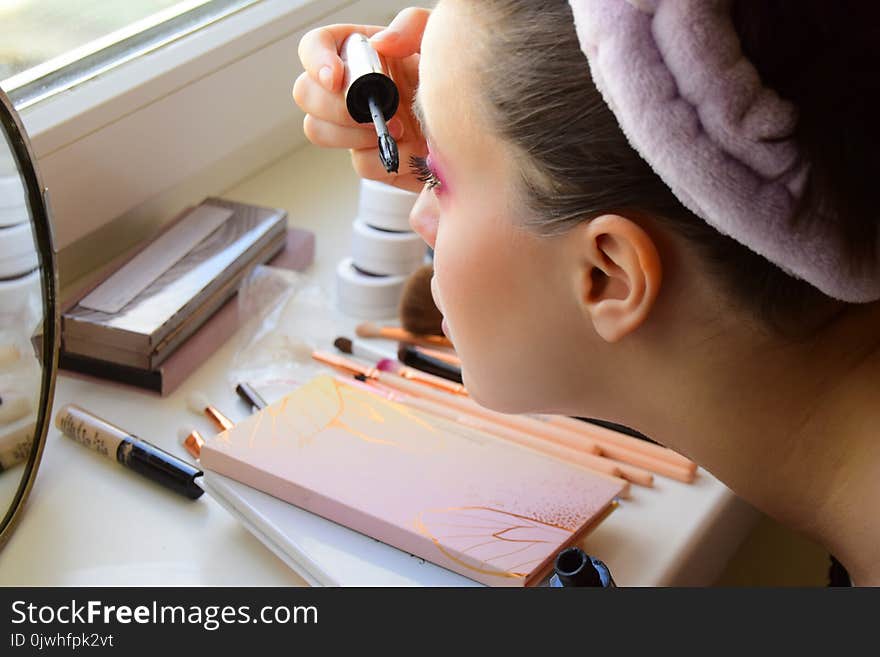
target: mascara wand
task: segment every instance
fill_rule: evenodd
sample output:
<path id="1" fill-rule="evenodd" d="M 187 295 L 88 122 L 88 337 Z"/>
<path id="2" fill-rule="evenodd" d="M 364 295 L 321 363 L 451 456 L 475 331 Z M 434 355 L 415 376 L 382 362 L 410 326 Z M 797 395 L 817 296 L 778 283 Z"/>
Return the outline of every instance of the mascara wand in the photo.
<path id="1" fill-rule="evenodd" d="M 376 130 L 378 137 L 378 142 L 379 156 L 382 163 L 387 172 L 392 172 L 397 173 L 399 169 L 399 156 L 397 144 L 393 137 L 389 133 L 385 119 L 375 99 L 371 96 L 369 99 L 369 103 L 371 114 Z"/>

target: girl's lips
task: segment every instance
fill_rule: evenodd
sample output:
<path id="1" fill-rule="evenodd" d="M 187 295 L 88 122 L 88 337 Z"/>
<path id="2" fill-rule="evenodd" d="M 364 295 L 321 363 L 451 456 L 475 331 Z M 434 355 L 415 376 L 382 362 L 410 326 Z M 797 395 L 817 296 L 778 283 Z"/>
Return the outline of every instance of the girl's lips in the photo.
<path id="1" fill-rule="evenodd" d="M 448 326 L 447 322 L 445 318 L 443 318 L 441 324 L 441 329 L 444 334 L 448 338 L 450 338 L 448 330 Z"/>

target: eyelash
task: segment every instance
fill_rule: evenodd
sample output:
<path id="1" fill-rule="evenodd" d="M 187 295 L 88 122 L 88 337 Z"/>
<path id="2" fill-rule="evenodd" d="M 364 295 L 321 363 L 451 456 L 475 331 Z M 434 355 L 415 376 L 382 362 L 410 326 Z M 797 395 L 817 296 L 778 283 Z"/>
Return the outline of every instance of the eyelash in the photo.
<path id="1" fill-rule="evenodd" d="M 416 175 L 418 180 L 428 185 L 429 189 L 434 189 L 442 183 L 429 166 L 426 158 L 415 156 L 410 156 L 410 170 Z"/>

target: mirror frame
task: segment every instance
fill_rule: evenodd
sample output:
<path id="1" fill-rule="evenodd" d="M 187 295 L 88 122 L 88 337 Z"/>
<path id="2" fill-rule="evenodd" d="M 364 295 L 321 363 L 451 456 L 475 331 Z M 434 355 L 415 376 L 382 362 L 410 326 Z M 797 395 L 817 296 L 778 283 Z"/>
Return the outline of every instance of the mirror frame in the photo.
<path id="1" fill-rule="evenodd" d="M 35 480 L 44 448 L 51 417 L 59 353 L 59 317 L 57 301 L 57 279 L 56 258 L 52 228 L 52 216 L 49 204 L 48 190 L 43 186 L 37 167 L 35 154 L 19 117 L 7 95 L 0 88 L 0 122 L 10 144 L 23 183 L 26 187 L 26 196 L 39 258 L 43 308 L 42 343 L 42 372 L 39 404 L 32 445 L 17 492 L 0 524 L 0 550 L 8 542 L 23 512 L 24 506 Z"/>

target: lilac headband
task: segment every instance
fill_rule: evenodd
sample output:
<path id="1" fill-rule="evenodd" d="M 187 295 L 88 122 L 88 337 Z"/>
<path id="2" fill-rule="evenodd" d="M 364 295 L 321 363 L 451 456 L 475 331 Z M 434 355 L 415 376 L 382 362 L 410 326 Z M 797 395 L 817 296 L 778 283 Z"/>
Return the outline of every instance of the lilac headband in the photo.
<path id="1" fill-rule="evenodd" d="M 570 0 L 580 45 L 589 62 L 592 78 L 632 146 L 689 210 L 723 233 L 830 296 L 849 302 L 866 302 L 880 299 L 880 271 L 852 272 L 830 227 L 815 221 L 811 228 L 789 226 L 789 220 L 802 193 L 808 166 L 799 159 L 797 145 L 791 138 L 797 119 L 796 107 L 762 85 L 756 70 L 743 54 L 730 15 L 731 0 Z"/>

